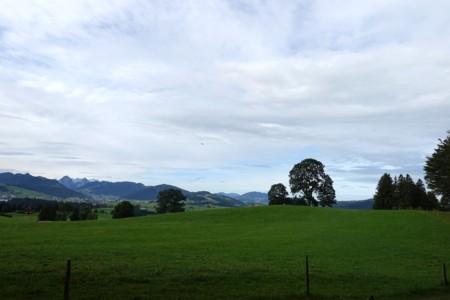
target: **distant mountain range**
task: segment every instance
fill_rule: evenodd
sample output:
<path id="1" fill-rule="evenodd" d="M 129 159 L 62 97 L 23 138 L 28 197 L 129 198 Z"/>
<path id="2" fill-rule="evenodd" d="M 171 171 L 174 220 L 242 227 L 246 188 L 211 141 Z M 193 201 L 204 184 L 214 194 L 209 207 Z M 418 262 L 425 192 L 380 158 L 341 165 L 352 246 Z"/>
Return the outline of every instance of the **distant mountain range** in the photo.
<path id="1" fill-rule="evenodd" d="M 373 207 L 373 199 L 368 199 L 364 200 L 346 201 L 337 201 L 337 204 L 332 207 L 336 208 L 355 209 L 372 209 Z"/>
<path id="2" fill-rule="evenodd" d="M 0 173 L 0 184 L 4 184 L 4 189 L 6 189 L 10 192 L 14 192 L 14 188 L 11 187 L 17 187 L 22 189 L 22 192 L 37 193 L 41 195 L 48 195 L 51 197 L 64 198 L 62 199 L 71 198 L 85 198 L 86 196 L 79 192 L 68 188 L 56 180 L 50 179 L 43 177 L 39 177 L 33 176 L 29 174 L 15 174 L 7 172 L 8 173 Z"/>
<path id="3" fill-rule="evenodd" d="M 160 191 L 172 188 L 180 190 L 187 198 L 188 204 L 211 207 L 211 206 L 228 207 L 251 205 L 264 205 L 268 204 L 268 198 L 267 193 L 257 192 L 254 191 L 242 194 L 234 193 L 212 193 L 205 191 L 191 192 L 175 186 L 164 184 L 153 186 L 147 186 L 141 183 L 129 182 L 114 182 L 73 178 L 65 176 L 58 180 L 27 174 L 15 174 L 9 173 L 0 173 L 0 198 L 25 197 L 55 199 L 69 199 L 69 198 L 89 200 L 127 199 L 141 201 L 155 201 Z M 357 201 L 338 201 L 334 208 L 361 209 L 371 209 L 373 204 L 373 199 Z"/>
<path id="4" fill-rule="evenodd" d="M 243 193 L 245 194 L 232 193 L 228 193 L 220 192 L 222 193 L 217 193 L 217 195 L 220 195 L 235 199 L 243 202 L 246 204 L 268 204 L 268 194 L 266 193 L 258 192 L 252 191 L 254 192 Z"/>
<path id="5" fill-rule="evenodd" d="M 58 180 L 48 179 L 44 177 L 39 177 L 26 174 L 0 173 L 0 198 L 24 197 L 54 199 L 60 199 L 75 198 L 81 200 L 94 200 L 123 199 L 147 201 L 155 201 L 159 192 L 170 188 L 179 189 L 186 196 L 188 204 L 194 205 L 211 207 L 215 206 L 224 207 L 244 206 L 246 203 L 237 199 L 223 195 L 215 194 L 205 191 L 194 192 L 188 191 L 172 185 L 165 184 L 153 186 L 147 186 L 141 183 L 129 182 L 114 182 L 73 178 L 65 176 Z"/>

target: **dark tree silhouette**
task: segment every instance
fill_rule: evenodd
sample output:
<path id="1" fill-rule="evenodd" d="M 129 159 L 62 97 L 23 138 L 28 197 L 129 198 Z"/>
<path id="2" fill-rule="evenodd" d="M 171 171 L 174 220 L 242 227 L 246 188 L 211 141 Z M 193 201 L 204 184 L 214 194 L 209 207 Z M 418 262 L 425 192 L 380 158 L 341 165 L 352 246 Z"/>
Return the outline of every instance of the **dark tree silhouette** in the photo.
<path id="1" fill-rule="evenodd" d="M 450 131 L 448 131 L 448 137 L 444 140 L 438 140 L 440 141 L 431 157 L 427 157 L 426 163 L 424 168 L 425 172 L 425 179 L 429 188 L 434 192 L 434 194 L 441 197 L 441 206 L 444 208 L 450 208 Z"/>
<path id="2" fill-rule="evenodd" d="M 134 206 L 128 201 L 122 201 L 115 206 L 112 212 L 112 217 L 115 218 L 122 218 L 133 217 L 134 215 Z"/>
<path id="3" fill-rule="evenodd" d="M 181 212 L 185 210 L 184 205 L 185 207 L 185 202 L 186 198 L 179 189 L 168 189 L 159 192 L 157 201 L 158 205 L 156 209 L 158 213 Z"/>
<path id="4" fill-rule="evenodd" d="M 324 166 L 321 162 L 314 159 L 305 159 L 293 167 L 289 174 L 289 180 L 291 191 L 295 198 L 303 199 L 309 206 L 316 206 L 320 203 L 315 197 L 321 194 L 321 198 L 329 202 L 331 198 L 336 198 L 332 194 L 334 191 L 331 180 L 325 180 L 328 176 L 324 171 Z"/>
<path id="5" fill-rule="evenodd" d="M 46 205 L 48 206 L 44 206 L 39 213 L 38 218 L 39 221 L 55 221 L 57 216 L 57 209 L 56 205 Z"/>
<path id="6" fill-rule="evenodd" d="M 319 204 L 323 207 L 327 206 L 330 207 L 335 204 L 336 204 L 336 196 L 335 191 L 333 187 L 333 181 L 330 176 L 326 175 L 325 174 L 324 179 L 324 180 L 319 190 L 318 196 Z"/>
<path id="7" fill-rule="evenodd" d="M 269 205 L 273 205 L 288 204 L 288 193 L 285 186 L 281 183 L 276 184 L 272 185 L 268 193 Z"/>
<path id="8" fill-rule="evenodd" d="M 394 202 L 394 186 L 393 181 L 389 173 L 385 173 L 380 179 L 377 186 L 377 190 L 374 196 L 374 200 L 373 209 L 392 209 Z"/>
<path id="9" fill-rule="evenodd" d="M 398 194 L 395 196 L 397 197 L 396 201 L 398 205 L 399 208 L 403 209 L 412 208 L 413 206 L 413 195 L 416 187 L 414 182 L 409 174 L 406 174 L 406 176 L 400 175 L 398 179 L 397 186 Z"/>
<path id="10" fill-rule="evenodd" d="M 413 208 L 432 209 L 430 206 L 429 201 L 425 187 L 424 182 L 420 179 L 418 179 L 415 185 L 412 193 L 411 206 Z"/>

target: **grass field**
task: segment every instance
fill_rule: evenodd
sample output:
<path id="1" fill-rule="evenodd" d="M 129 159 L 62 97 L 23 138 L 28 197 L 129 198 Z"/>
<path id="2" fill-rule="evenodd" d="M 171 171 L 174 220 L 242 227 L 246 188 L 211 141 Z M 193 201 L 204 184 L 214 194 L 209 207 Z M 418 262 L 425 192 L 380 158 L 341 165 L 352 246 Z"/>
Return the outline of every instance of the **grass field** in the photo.
<path id="1" fill-rule="evenodd" d="M 39 223 L 29 216 L 0 217 L 0 299 L 62 299 L 66 258 L 72 258 L 72 274 L 71 299 L 304 299 L 304 255 L 310 256 L 312 299 L 366 299 L 371 294 L 377 299 L 450 299 L 450 289 L 440 286 L 442 262 L 450 264 L 450 215 L 436 212 L 404 211 L 354 211 L 286 206 L 282 207 L 265 207 L 218 209 L 117 220 L 103 219 L 96 221 Z"/>

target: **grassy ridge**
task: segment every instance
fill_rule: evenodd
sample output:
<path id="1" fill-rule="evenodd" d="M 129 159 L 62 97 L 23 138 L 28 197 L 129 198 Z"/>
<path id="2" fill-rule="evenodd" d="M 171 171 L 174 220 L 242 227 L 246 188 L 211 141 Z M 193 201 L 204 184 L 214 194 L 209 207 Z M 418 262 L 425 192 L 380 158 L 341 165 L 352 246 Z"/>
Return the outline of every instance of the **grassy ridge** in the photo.
<path id="1" fill-rule="evenodd" d="M 450 217 L 444 214 L 415 211 L 352 211 L 298 207 L 255 207 L 199 211 L 128 219 L 57 223 L 37 223 L 29 217 L 0 218 L 0 289 L 4 299 L 61 299 L 65 261 L 69 256 L 73 262 L 72 299 L 282 299 L 303 298 L 304 256 L 309 254 L 311 262 L 311 287 L 316 299 L 365 299 L 372 294 L 378 299 L 420 299 L 433 296 L 425 299 L 447 299 L 450 291 L 439 288 L 441 262 L 450 263 Z"/>

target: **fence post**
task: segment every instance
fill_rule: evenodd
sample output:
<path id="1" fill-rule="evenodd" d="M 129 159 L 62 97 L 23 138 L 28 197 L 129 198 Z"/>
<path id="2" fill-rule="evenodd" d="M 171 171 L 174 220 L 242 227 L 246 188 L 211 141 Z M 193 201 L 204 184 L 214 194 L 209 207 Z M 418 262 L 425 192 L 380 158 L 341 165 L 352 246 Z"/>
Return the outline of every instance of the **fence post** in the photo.
<path id="1" fill-rule="evenodd" d="M 448 286 L 448 281 L 447 276 L 446 265 L 447 264 L 443 263 L 442 268 L 442 283 L 444 286 Z"/>
<path id="2" fill-rule="evenodd" d="M 71 272 L 71 261 L 69 258 L 67 261 L 66 274 L 65 278 L 64 295 L 64 300 L 69 300 L 69 288 Z"/>
<path id="3" fill-rule="evenodd" d="M 306 284 L 306 295 L 310 296 L 310 286 L 309 269 L 309 263 L 308 256 L 306 256 L 305 265 Z"/>

